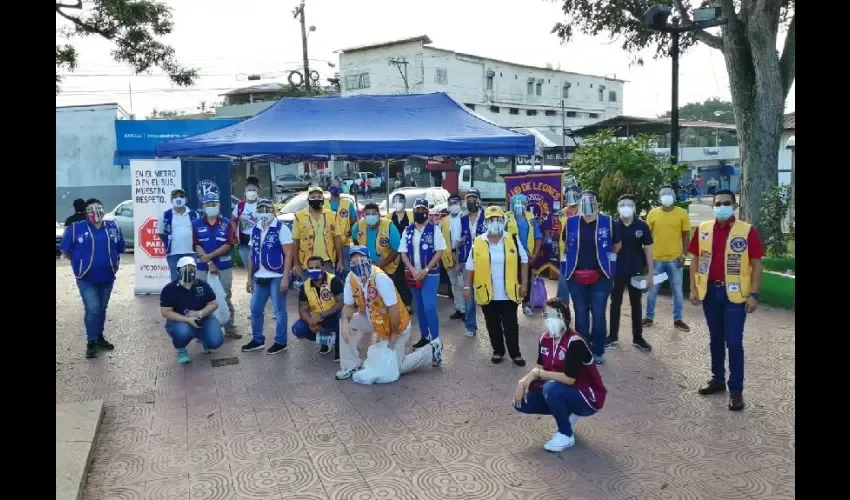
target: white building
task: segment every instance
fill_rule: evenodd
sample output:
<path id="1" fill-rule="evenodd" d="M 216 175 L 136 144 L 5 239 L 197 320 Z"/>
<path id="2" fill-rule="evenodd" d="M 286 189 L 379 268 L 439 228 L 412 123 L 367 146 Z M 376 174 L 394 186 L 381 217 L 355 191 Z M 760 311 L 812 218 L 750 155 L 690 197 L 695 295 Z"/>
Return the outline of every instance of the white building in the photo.
<path id="1" fill-rule="evenodd" d="M 784 122 L 779 147 L 778 170 L 778 178 L 779 184 L 784 185 L 792 184 L 792 163 L 793 149 L 788 147 L 788 141 L 795 136 L 795 112 L 784 115 Z"/>
<path id="2" fill-rule="evenodd" d="M 128 119 L 129 115 L 116 103 L 106 104 L 56 107 L 56 220 L 61 221 L 73 213 L 72 203 L 75 198 L 99 198 L 108 211 L 120 202 L 130 198 L 130 168 L 114 165 L 114 156 L 116 148 L 115 120 Z"/>
<path id="3" fill-rule="evenodd" d="M 547 128 L 561 132 L 563 111 L 563 125 L 567 128 L 579 127 L 623 114 L 624 81 L 608 77 L 582 74 L 509 62 L 432 47 L 430 37 L 423 36 L 339 50 L 340 83 L 343 95 L 370 94 L 374 95 L 445 92 L 480 115 L 504 127 L 533 128 Z"/>

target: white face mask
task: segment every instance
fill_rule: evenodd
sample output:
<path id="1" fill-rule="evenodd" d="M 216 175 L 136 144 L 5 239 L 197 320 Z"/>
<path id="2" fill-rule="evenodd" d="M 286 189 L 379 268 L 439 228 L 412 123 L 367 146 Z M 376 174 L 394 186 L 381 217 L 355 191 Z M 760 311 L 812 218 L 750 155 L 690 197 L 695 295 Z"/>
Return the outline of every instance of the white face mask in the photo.
<path id="1" fill-rule="evenodd" d="M 172 200 L 172 204 L 174 208 L 180 208 L 184 207 L 186 203 L 186 199 L 181 197 L 177 197 Z"/>
<path id="2" fill-rule="evenodd" d="M 204 211 L 207 216 L 212 217 L 216 217 L 220 214 L 219 213 L 220 210 L 218 206 L 207 206 L 209 207 L 204 207 Z"/>
<path id="3" fill-rule="evenodd" d="M 262 225 L 267 226 L 270 224 L 273 219 L 273 214 L 271 213 L 258 213 L 257 216 L 259 220 Z"/>
<path id="4" fill-rule="evenodd" d="M 499 220 L 488 221 L 488 230 L 490 234 L 498 235 L 503 233 L 504 227 L 504 223 Z"/>
<path id="5" fill-rule="evenodd" d="M 254 201 L 258 199 L 258 192 L 255 190 L 246 190 L 245 194 L 247 202 L 248 201 Z"/>
<path id="6" fill-rule="evenodd" d="M 563 332 L 565 328 L 564 322 L 559 318 L 546 318 L 546 326 L 547 330 L 552 337 L 560 337 Z"/>
<path id="7" fill-rule="evenodd" d="M 621 218 L 627 218 L 625 219 L 631 218 L 634 214 L 634 207 L 628 206 L 621 206 L 617 208 Z"/>
<path id="8" fill-rule="evenodd" d="M 394 201 L 393 203 L 393 207 L 394 211 L 399 212 L 403 211 L 405 208 L 405 202 L 401 201 Z"/>
<path id="9" fill-rule="evenodd" d="M 660 200 L 663 206 L 668 207 L 672 205 L 674 201 L 674 197 L 671 195 L 667 194 L 660 196 Z"/>
<path id="10" fill-rule="evenodd" d="M 451 205 L 449 206 L 449 210 L 450 214 L 455 215 L 459 214 L 461 210 L 461 208 L 460 206 L 455 204 L 456 205 Z"/>

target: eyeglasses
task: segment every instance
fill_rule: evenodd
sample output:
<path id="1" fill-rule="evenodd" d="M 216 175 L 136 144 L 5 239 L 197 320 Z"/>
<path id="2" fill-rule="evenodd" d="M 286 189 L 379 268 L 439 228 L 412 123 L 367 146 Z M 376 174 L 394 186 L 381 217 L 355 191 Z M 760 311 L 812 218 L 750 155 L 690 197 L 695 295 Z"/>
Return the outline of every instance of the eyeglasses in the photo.
<path id="1" fill-rule="evenodd" d="M 731 201 L 727 201 L 718 201 L 714 203 L 715 208 L 716 207 L 727 206 L 732 206 L 734 203 Z"/>

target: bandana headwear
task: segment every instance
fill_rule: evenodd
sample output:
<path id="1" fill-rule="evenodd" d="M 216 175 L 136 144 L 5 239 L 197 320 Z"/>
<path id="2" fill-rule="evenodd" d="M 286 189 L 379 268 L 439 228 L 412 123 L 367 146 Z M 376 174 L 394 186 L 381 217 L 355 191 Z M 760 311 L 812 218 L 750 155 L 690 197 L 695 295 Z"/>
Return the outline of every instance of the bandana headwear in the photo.
<path id="1" fill-rule="evenodd" d="M 352 258 L 350 266 L 352 272 L 359 278 L 364 281 L 370 277 L 372 273 L 372 266 L 369 259 L 368 250 L 365 246 L 353 245 L 350 248 L 350 258 Z M 361 257 L 356 264 L 353 260 L 354 255 L 360 255 Z"/>

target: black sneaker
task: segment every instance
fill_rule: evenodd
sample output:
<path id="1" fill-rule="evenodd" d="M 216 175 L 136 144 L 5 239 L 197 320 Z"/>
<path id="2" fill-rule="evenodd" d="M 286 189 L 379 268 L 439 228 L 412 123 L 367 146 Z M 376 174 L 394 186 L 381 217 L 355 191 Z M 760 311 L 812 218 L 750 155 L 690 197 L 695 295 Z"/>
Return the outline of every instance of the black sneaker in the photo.
<path id="1" fill-rule="evenodd" d="M 641 338 L 642 339 L 633 340 L 633 346 L 634 346 L 640 350 L 647 352 L 650 352 L 652 349 L 651 345 Z"/>
<path id="2" fill-rule="evenodd" d="M 706 396 L 724 392 L 726 391 L 726 386 L 724 382 L 712 379 L 703 387 L 698 390 L 698 394 Z"/>
<path id="3" fill-rule="evenodd" d="M 745 406 L 742 394 L 741 392 L 730 392 L 729 407 L 729 411 L 739 411 L 743 410 Z"/>
<path id="4" fill-rule="evenodd" d="M 613 338 L 610 336 L 606 339 L 605 343 L 605 347 L 608 348 L 615 348 L 617 347 L 619 343 L 617 338 Z"/>
<path id="5" fill-rule="evenodd" d="M 413 349 L 418 349 L 430 344 L 429 340 L 425 338 L 421 338 L 420 340 L 413 345 Z"/>
<path id="6" fill-rule="evenodd" d="M 288 347 L 286 344 L 281 344 L 275 343 L 268 349 L 267 349 L 266 353 L 270 355 L 277 354 L 281 352 L 286 351 Z M 260 346 L 261 349 L 264 346 Z M 244 351 L 244 346 L 243 349 Z"/>
<path id="7" fill-rule="evenodd" d="M 88 342 L 86 348 L 86 358 L 90 359 L 98 357 L 97 356 L 98 351 L 96 342 Z"/>
<path id="8" fill-rule="evenodd" d="M 453 319 L 461 319 L 465 318 L 465 313 L 461 311 L 456 311 L 448 318 Z"/>
<path id="9" fill-rule="evenodd" d="M 261 350 L 264 348 L 264 344 L 259 343 L 253 340 L 250 341 L 250 342 L 242 346 L 241 349 L 242 352 L 249 352 L 254 351 Z"/>
<path id="10" fill-rule="evenodd" d="M 114 345 L 106 340 L 104 337 L 100 337 L 95 343 L 96 347 L 100 350 L 109 351 L 114 350 Z"/>
<path id="11" fill-rule="evenodd" d="M 689 332 L 691 331 L 689 326 L 681 320 L 676 320 L 678 321 L 674 321 L 674 327 L 679 330 L 683 332 Z"/>
<path id="12" fill-rule="evenodd" d="M 653 319 L 645 318 L 642 322 L 642 327 L 645 328 L 651 327 L 655 324 L 654 323 Z"/>
<path id="13" fill-rule="evenodd" d="M 526 361 L 521 357 L 517 357 L 519 358 L 513 358 L 512 360 L 513 364 L 517 366 L 522 367 L 526 366 Z"/>
<path id="14" fill-rule="evenodd" d="M 328 354 L 330 351 L 330 347 L 327 345 L 321 345 L 319 350 L 319 354 L 321 355 Z"/>

